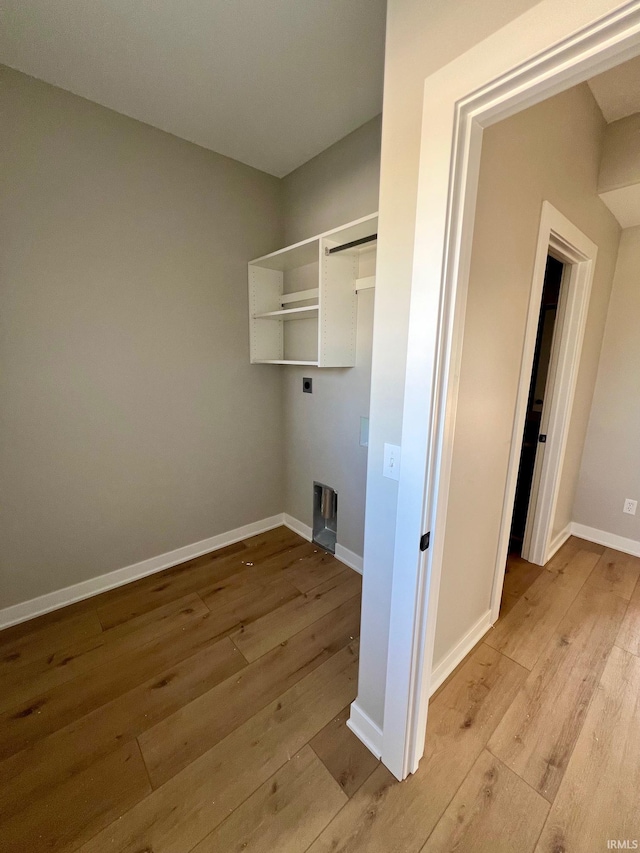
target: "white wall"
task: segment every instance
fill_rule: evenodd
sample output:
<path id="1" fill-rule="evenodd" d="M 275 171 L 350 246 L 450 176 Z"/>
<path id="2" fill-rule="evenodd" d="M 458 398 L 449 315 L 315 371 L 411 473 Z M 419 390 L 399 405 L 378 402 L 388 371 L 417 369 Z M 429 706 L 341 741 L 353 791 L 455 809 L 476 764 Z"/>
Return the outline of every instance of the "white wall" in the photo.
<path id="1" fill-rule="evenodd" d="M 200 540 L 282 511 L 282 456 L 281 375 L 277 367 L 257 369 L 249 365 L 246 260 L 282 246 L 280 182 L 274 178 L 9 69 L 0 69 L 0 359 L 2 512 L 0 518 L 0 607 L 11 605 Z"/>
<path id="2" fill-rule="evenodd" d="M 338 543 L 361 557 L 363 550 L 364 515 L 367 449 L 359 446 L 360 417 L 369 415 L 369 404 L 374 294 L 369 290 L 358 295 L 357 348 L 356 367 L 347 369 L 318 369 L 306 367 L 283 367 L 284 399 L 285 511 L 306 525 L 312 526 L 312 492 L 314 480 L 326 483 L 338 490 Z M 378 204 L 381 119 L 377 117 L 283 179 L 285 240 L 289 244 L 377 211 Z M 313 395 L 302 393 L 303 376 L 313 377 Z"/>
<path id="3" fill-rule="evenodd" d="M 601 197 L 616 216 L 622 228 L 632 228 L 640 225 L 640 113 L 636 113 L 608 125 L 604 141 L 599 180 L 599 190 Z"/>
<path id="4" fill-rule="evenodd" d="M 573 512 L 573 521 L 589 527 L 635 541 L 640 550 L 640 512 L 633 516 L 622 513 L 624 499 L 631 498 L 640 501 L 640 336 L 638 329 L 640 310 L 640 227 L 622 231 L 618 258 L 589 425 Z"/>
<path id="5" fill-rule="evenodd" d="M 606 129 L 603 145 L 598 187 L 600 192 L 604 192 L 640 183 L 640 112 L 609 124 Z"/>
<path id="6" fill-rule="evenodd" d="M 597 194 L 598 171 L 606 124 L 587 85 L 582 84 L 492 127 L 484 132 L 465 329 L 434 659 L 436 667 L 490 607 L 520 367 L 542 203 L 546 198 L 599 247 L 559 496 L 554 533 L 569 525 L 595 381 L 620 234 L 618 223 Z"/>
<path id="7" fill-rule="evenodd" d="M 408 320 L 411 285 L 424 83 L 425 78 L 536 4 L 533 0 L 458 0 L 454 3 L 449 0 L 388 0 L 380 189 L 380 218 L 375 306 L 371 407 L 371 428 L 367 480 L 367 519 L 365 535 L 362 638 L 358 693 L 358 705 L 376 725 L 382 726 L 389 631 L 390 602 L 397 501 L 397 483 L 382 477 L 383 443 L 399 444 L 401 439 Z"/>

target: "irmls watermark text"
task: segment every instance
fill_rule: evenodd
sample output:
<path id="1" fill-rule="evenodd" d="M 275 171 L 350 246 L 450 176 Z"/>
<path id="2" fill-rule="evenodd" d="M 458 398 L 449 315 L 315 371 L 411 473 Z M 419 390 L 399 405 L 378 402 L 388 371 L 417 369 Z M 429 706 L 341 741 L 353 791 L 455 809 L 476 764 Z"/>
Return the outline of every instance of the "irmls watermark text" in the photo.
<path id="1" fill-rule="evenodd" d="M 639 847 L 639 843 L 638 839 L 609 839 L 607 842 L 607 849 L 616 850 L 637 850 Z"/>

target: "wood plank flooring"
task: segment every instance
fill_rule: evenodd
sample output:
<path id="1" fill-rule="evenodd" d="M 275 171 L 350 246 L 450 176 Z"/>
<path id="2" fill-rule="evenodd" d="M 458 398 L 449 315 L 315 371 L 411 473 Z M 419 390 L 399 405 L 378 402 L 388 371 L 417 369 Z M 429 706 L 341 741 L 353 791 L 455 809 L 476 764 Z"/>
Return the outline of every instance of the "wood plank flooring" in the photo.
<path id="1" fill-rule="evenodd" d="M 280 528 L 0 633 L 0 852 L 114 853 L 472 853 L 596 853 L 640 838 L 640 560 L 572 537 L 544 569 L 511 558 L 506 576 L 500 621 L 441 687 L 431 701 L 425 756 L 416 775 L 399 784 L 346 727 L 349 705 L 356 695 L 360 594 L 360 577 L 286 528 Z"/>

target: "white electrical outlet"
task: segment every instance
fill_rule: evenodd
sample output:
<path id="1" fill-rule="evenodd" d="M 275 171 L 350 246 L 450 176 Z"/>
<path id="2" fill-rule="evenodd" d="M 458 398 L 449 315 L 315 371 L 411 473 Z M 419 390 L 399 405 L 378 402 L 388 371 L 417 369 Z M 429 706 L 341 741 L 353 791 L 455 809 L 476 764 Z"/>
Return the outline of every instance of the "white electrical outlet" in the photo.
<path id="1" fill-rule="evenodd" d="M 623 508 L 623 512 L 632 515 L 636 515 L 637 504 L 636 500 L 629 499 L 625 499 Z"/>
<path id="2" fill-rule="evenodd" d="M 385 443 L 384 450 L 383 476 L 399 481 L 400 469 L 401 447 Z"/>

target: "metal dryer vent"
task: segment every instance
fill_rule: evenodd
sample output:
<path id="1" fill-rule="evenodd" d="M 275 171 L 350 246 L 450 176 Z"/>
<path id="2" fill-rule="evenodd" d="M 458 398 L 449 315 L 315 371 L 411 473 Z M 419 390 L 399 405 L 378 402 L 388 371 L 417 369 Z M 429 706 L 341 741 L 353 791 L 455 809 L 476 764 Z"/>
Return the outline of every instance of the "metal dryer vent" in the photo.
<path id="1" fill-rule="evenodd" d="M 335 553 L 337 529 L 337 492 L 332 488 L 322 483 L 314 482 L 313 503 L 313 542 L 333 554 Z"/>

